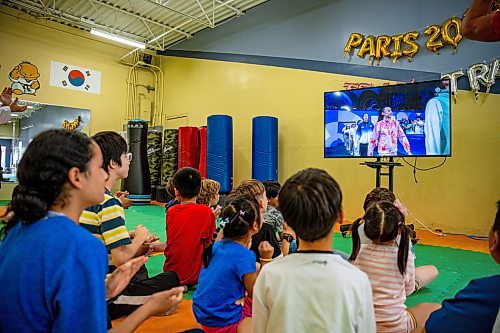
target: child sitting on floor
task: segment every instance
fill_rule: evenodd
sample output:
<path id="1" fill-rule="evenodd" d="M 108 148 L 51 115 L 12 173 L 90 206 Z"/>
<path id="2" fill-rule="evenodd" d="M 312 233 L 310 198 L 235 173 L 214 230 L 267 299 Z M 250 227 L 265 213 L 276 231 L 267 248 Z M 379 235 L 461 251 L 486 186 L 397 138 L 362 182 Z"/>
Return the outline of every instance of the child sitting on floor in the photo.
<path id="1" fill-rule="evenodd" d="M 233 198 L 222 211 L 221 222 L 224 238 L 207 248 L 203 254 L 204 266 L 200 274 L 198 287 L 193 297 L 193 309 L 196 320 L 202 325 L 204 332 L 224 332 L 231 333 L 236 332 L 240 325 L 240 332 L 244 326 L 249 330 L 250 326 L 243 321 L 242 308 L 238 303 L 244 296 L 245 290 L 251 296 L 257 275 L 255 254 L 248 249 L 253 235 L 258 232 L 262 224 L 259 205 L 256 199 L 248 195 L 241 195 Z M 266 241 L 259 246 L 261 265 L 271 261 L 273 249 Z"/>
<path id="2" fill-rule="evenodd" d="M 197 203 L 211 207 L 214 213 L 216 219 L 219 217 L 221 211 L 221 207 L 217 205 L 219 201 L 219 197 L 220 185 L 217 181 L 210 179 L 203 179 L 202 181 L 200 193 L 197 199 Z"/>
<path id="3" fill-rule="evenodd" d="M 370 283 L 366 275 L 347 261 L 332 252 L 332 243 L 335 223 L 342 223 L 343 218 L 342 205 L 342 193 L 336 181 L 323 170 L 310 168 L 299 172 L 287 180 L 280 191 L 280 207 L 284 220 L 295 232 L 300 241 L 298 252 L 275 261 L 263 267 L 254 288 L 252 332 L 265 333 L 341 332 L 346 333 L 356 332 L 375 333 L 375 324 Z"/>
<path id="4" fill-rule="evenodd" d="M 278 200 L 278 196 L 281 186 L 279 182 L 271 180 L 267 180 L 263 182 L 266 192 L 266 196 L 268 200 L 268 205 L 267 210 L 263 215 L 265 223 L 269 224 L 273 227 L 274 231 L 278 236 L 278 240 L 282 240 L 283 228 L 283 219 L 282 215 L 278 209 L 279 202 Z"/>
<path id="5" fill-rule="evenodd" d="M 467 286 L 456 294 L 454 298 L 445 300 L 442 304 L 442 308 L 432 313 L 426 323 L 426 333 L 470 332 L 481 333 L 500 332 L 500 274 L 472 280 Z M 498 201 L 496 216 L 489 233 L 488 242 L 489 251 L 493 259 L 500 265 L 500 201 Z"/>
<path id="6" fill-rule="evenodd" d="M 352 233 L 353 247 L 350 259 L 356 266 L 367 274 L 372 286 L 377 332 L 420 332 L 431 312 L 440 307 L 438 303 L 426 303 L 407 309 L 405 304 L 406 296 L 412 293 L 415 289 L 415 274 L 414 257 L 409 254 L 409 239 L 408 230 L 404 223 L 404 216 L 392 202 L 386 201 L 380 201 L 371 205 L 367 210 L 362 221 L 356 221 L 352 227 Z M 361 243 L 358 229 L 361 222 L 363 232 L 371 243 Z"/>
<path id="7" fill-rule="evenodd" d="M 369 192 L 366 197 L 363 206 L 365 212 L 373 204 L 380 201 L 388 201 L 393 203 L 400 211 L 405 216 L 407 216 L 407 209 L 395 196 L 390 190 L 386 188 L 378 187 Z M 433 265 L 426 265 L 424 266 L 415 267 L 415 289 L 409 293 L 411 294 L 419 290 L 436 279 L 438 275 L 438 269 Z M 359 223 L 358 232 L 361 244 L 371 243 L 371 241 L 364 233 L 363 225 Z M 410 255 L 416 258 L 412 242 L 409 243 Z M 397 242 L 400 241 L 398 236 Z"/>
<path id="8" fill-rule="evenodd" d="M 256 198 L 259 204 L 261 216 L 267 211 L 268 202 L 265 189 L 263 185 L 260 181 L 253 179 L 242 181 L 236 188 L 234 188 L 227 197 L 227 201 L 231 201 L 236 196 L 244 194 L 249 195 Z M 264 241 L 269 242 L 274 249 L 273 258 L 278 257 L 281 253 L 280 247 L 272 226 L 264 222 L 258 233 L 254 234 L 252 238 L 251 249 L 255 254 L 258 259 L 259 253 L 259 244 Z"/>
<path id="9" fill-rule="evenodd" d="M 200 191 L 201 183 L 201 175 L 199 171 L 188 166 L 177 171 L 174 176 L 173 181 L 175 192 L 175 196 L 179 199 L 180 203 L 169 208 L 166 218 L 166 231 L 167 241 L 166 248 L 164 252 L 165 256 L 164 271 L 173 271 L 177 273 L 181 283 L 190 286 L 197 284 L 202 265 L 202 251 L 211 244 L 212 236 L 215 230 L 215 218 L 211 209 L 204 205 L 200 205 L 195 202 Z"/>

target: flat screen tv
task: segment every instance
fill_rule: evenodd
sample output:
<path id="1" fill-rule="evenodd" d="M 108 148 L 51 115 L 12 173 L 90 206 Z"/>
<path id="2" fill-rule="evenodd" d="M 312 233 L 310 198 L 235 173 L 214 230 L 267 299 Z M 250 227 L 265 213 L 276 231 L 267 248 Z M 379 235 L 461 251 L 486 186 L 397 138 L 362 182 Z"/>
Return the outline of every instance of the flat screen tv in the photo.
<path id="1" fill-rule="evenodd" d="M 451 126 L 449 80 L 429 81 L 387 86 L 373 87 L 324 93 L 324 158 L 364 157 L 451 156 Z"/>

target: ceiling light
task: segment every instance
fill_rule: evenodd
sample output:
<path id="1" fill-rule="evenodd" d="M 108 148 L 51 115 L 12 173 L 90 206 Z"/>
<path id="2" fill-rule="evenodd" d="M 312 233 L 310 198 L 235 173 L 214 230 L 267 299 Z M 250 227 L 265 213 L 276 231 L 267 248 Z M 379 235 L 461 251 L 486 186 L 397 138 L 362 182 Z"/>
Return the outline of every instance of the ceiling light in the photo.
<path id="1" fill-rule="evenodd" d="M 125 38 L 122 37 L 117 35 L 104 32 L 97 30 L 96 30 L 92 28 L 91 30 L 91 34 L 105 38 L 121 43 L 129 45 L 137 48 L 144 49 L 145 49 L 145 44 Z"/>

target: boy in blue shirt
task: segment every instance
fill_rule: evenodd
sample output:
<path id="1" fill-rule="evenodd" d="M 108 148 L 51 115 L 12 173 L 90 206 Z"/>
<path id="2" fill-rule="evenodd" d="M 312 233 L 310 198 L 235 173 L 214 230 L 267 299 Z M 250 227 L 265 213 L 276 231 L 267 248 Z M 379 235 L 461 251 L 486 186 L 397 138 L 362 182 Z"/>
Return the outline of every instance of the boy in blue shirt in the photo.
<path id="1" fill-rule="evenodd" d="M 449 332 L 457 332 L 457 327 L 462 332 L 473 332 L 477 333 L 488 332 L 500 332 L 500 274 L 471 281 L 468 286 L 458 292 L 454 298 L 444 301 L 441 309 L 434 311 L 427 320 L 425 328 L 428 333 L 438 332 L 442 333 Z M 498 206 L 495 221 L 489 233 L 489 250 L 494 260 L 500 264 L 500 201 L 497 201 Z"/>

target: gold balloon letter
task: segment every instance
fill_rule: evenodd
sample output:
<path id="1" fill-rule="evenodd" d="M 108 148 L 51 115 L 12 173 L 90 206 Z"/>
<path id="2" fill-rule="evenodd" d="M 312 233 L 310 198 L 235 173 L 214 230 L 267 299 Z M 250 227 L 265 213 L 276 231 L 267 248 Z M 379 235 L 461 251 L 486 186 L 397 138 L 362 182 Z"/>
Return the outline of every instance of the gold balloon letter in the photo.
<path id="1" fill-rule="evenodd" d="M 393 58 L 393 63 L 395 63 L 396 62 L 398 58 L 402 56 L 401 46 L 401 42 L 404 37 L 403 34 L 392 35 L 392 40 L 394 43 L 394 49 L 391 55 Z"/>
<path id="2" fill-rule="evenodd" d="M 424 33 L 429 36 L 429 37 L 425 44 L 427 49 L 432 52 L 439 54 L 438 49 L 444 46 L 440 39 L 438 40 L 441 30 L 439 26 L 437 25 L 432 25 L 428 27 L 427 27 Z"/>
<path id="3" fill-rule="evenodd" d="M 407 44 L 409 47 L 404 49 L 403 52 L 404 55 L 408 56 L 408 61 L 411 61 L 412 57 L 418 52 L 419 48 L 418 44 L 414 41 L 418 38 L 419 34 L 418 32 L 409 32 L 405 34 L 403 39 L 403 43 Z"/>
<path id="4" fill-rule="evenodd" d="M 350 52 L 352 47 L 356 48 L 360 46 L 363 41 L 364 37 L 362 34 L 356 33 L 352 33 L 350 36 L 348 41 L 344 49 L 344 56 L 343 54 L 344 58 L 346 54 Z"/>
<path id="5" fill-rule="evenodd" d="M 463 37 L 460 30 L 461 21 L 459 18 L 453 17 L 451 18 L 446 20 L 443 24 L 441 29 L 441 33 L 443 37 L 443 41 L 453 46 L 454 48 L 452 53 L 456 53 L 456 49 L 458 44 L 462 39 Z M 453 38 L 450 34 L 450 29 L 453 25 L 455 28 L 456 33 L 454 37 Z"/>
<path id="6" fill-rule="evenodd" d="M 371 57 L 375 57 L 375 39 L 373 35 L 369 35 L 364 41 L 360 49 L 357 54 L 359 57 L 364 58 L 365 54 L 365 53 L 369 52 L 369 56 Z"/>
<path id="7" fill-rule="evenodd" d="M 381 58 L 387 56 L 389 56 L 391 53 L 388 49 L 390 45 L 391 41 L 391 37 L 386 35 L 382 35 L 377 37 L 376 46 L 375 58 L 377 59 L 378 63 L 380 63 Z"/>

